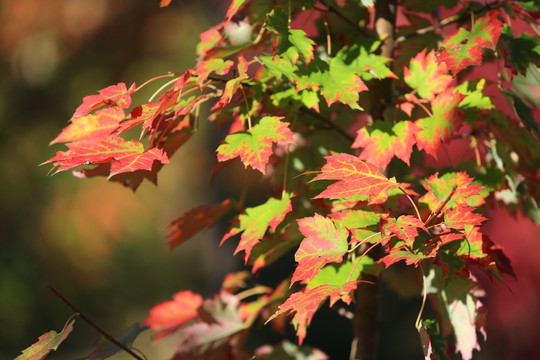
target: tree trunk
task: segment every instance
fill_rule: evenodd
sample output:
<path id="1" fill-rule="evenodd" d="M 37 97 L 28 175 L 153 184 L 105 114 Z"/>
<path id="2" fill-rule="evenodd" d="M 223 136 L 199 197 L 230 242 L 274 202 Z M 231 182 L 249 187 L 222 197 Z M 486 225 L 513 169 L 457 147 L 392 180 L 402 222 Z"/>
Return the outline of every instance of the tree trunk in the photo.
<path id="1" fill-rule="evenodd" d="M 356 292 L 356 308 L 353 322 L 354 332 L 354 337 L 351 350 L 350 360 L 375 360 L 377 353 L 377 347 L 380 324 L 381 287 L 379 280 L 373 276 L 365 275 L 361 278 L 374 284 L 360 283 Z M 376 0 L 375 5 L 375 29 L 380 38 L 384 40 L 380 49 L 380 55 L 393 59 L 397 0 Z M 387 78 L 380 81 L 375 81 L 370 88 L 370 122 L 383 119 L 385 109 L 392 103 L 392 79 Z M 382 248 L 378 245 L 369 255 L 377 261 L 382 255 Z"/>

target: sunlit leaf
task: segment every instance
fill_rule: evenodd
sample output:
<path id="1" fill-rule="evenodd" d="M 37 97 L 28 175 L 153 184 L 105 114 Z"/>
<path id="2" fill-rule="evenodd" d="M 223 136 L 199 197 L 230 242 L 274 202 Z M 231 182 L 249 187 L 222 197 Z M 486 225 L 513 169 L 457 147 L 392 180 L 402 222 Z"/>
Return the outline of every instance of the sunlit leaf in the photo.
<path id="1" fill-rule="evenodd" d="M 56 331 L 52 330 L 42 335 L 38 338 L 38 342 L 35 343 L 31 346 L 22 351 L 22 354 L 18 356 L 15 360 L 40 360 L 44 358 L 51 350 L 57 350 L 58 346 L 66 339 L 73 329 L 73 325 L 76 320 L 72 320 L 68 323 L 66 323 L 62 331 L 58 334 Z"/>

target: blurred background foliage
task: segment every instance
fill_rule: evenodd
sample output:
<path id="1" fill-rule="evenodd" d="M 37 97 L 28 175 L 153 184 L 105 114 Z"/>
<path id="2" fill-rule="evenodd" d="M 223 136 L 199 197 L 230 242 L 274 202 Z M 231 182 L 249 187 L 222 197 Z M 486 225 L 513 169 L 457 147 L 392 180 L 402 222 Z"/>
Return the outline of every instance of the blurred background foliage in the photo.
<path id="1" fill-rule="evenodd" d="M 213 135 L 194 137 L 159 175 L 159 188 L 145 182 L 136 193 L 100 178 L 82 181 L 68 174 L 47 177 L 50 165 L 38 166 L 64 147 L 47 145 L 66 124 L 83 97 L 107 86 L 120 82 L 141 84 L 149 78 L 172 71 L 183 71 L 195 64 L 195 49 L 200 33 L 219 21 L 226 11 L 227 3 L 219 0 L 174 1 L 171 7 L 160 9 L 158 0 L 5 0 L 0 3 L 0 124 L 1 128 L 0 227 L 0 359 L 12 359 L 37 340 L 38 336 L 52 329 L 60 331 L 72 311 L 47 289 L 46 284 L 52 285 L 89 317 L 113 334 L 119 334 L 135 321 L 144 321 L 151 306 L 168 299 L 179 289 L 191 289 L 208 296 L 217 291 L 224 275 L 235 267 L 232 251 L 217 246 L 218 237 L 209 230 L 183 246 L 181 250 L 168 254 L 165 237 L 168 223 L 192 207 L 214 201 L 215 194 L 207 176 L 213 163 L 212 152 L 207 151 Z M 72 359 L 87 356 L 99 335 L 79 319 L 73 333 L 50 359 Z M 173 352 L 173 338 L 163 354 L 157 354 L 145 349 L 148 358 L 165 359 Z M 158 82 L 136 96 L 135 101 L 143 101 L 162 84 Z M 136 346 L 143 348 L 150 343 L 150 333 L 143 333 Z"/>

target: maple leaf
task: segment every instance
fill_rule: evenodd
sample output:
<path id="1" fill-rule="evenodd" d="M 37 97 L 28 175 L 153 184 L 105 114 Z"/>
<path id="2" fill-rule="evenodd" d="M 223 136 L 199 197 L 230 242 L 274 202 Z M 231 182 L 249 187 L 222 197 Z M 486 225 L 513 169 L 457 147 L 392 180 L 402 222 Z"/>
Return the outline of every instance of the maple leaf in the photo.
<path id="1" fill-rule="evenodd" d="M 222 291 L 210 299 L 206 299 L 201 306 L 199 310 L 199 321 L 181 328 L 184 338 L 178 347 L 175 358 L 186 358 L 185 355 L 197 356 L 195 358 L 206 358 L 205 353 L 217 348 L 231 340 L 236 334 L 246 329 L 246 325 L 243 320 L 241 315 L 242 307 L 237 297 L 224 291 Z"/>
<path id="2" fill-rule="evenodd" d="M 357 281 L 350 281 L 340 286 L 330 285 L 321 285 L 311 289 L 306 289 L 302 291 L 292 294 L 283 304 L 279 306 L 279 310 L 267 320 L 267 322 L 282 314 L 293 312 L 295 313 L 292 322 L 296 330 L 300 346 L 305 338 L 307 328 L 310 324 L 314 314 L 322 303 L 329 297 L 330 299 L 330 306 L 332 306 L 340 299 L 350 305 L 352 298 L 349 293 L 357 288 Z"/>
<path id="3" fill-rule="evenodd" d="M 390 161 L 395 156 L 402 160 L 409 165 L 410 158 L 415 140 L 415 135 L 419 129 L 415 124 L 409 121 L 404 121 L 398 122 L 393 125 L 391 123 L 383 121 L 376 121 L 371 125 L 358 130 L 356 138 L 351 148 L 364 148 L 359 158 L 381 168 L 386 168 Z"/>
<path id="4" fill-rule="evenodd" d="M 383 218 L 381 229 L 381 233 L 386 234 L 384 235 L 390 234 L 395 235 L 399 239 L 403 240 L 407 246 L 412 247 L 415 240 L 418 235 L 418 230 L 419 228 L 427 232 L 428 231 L 424 224 L 421 220 L 416 217 L 409 215 L 402 215 L 396 219 L 391 217 Z"/>
<path id="5" fill-rule="evenodd" d="M 247 262 L 253 248 L 263 237 L 269 227 L 273 232 L 283 220 L 287 213 L 292 210 L 291 202 L 292 194 L 287 193 L 280 199 L 271 198 L 266 202 L 259 206 L 246 209 L 245 214 L 241 214 L 238 218 L 238 224 L 234 226 L 226 233 L 221 242 L 221 244 L 229 238 L 241 232 L 242 232 L 240 241 L 235 251 L 235 254 L 243 250 L 246 253 L 245 260 Z"/>
<path id="6" fill-rule="evenodd" d="M 377 262 L 382 263 L 387 267 L 388 267 L 397 262 L 404 260 L 407 265 L 412 265 L 416 266 L 423 260 L 428 257 L 433 257 L 431 256 L 426 256 L 421 253 L 416 253 L 406 250 L 392 250 Z"/>
<path id="7" fill-rule="evenodd" d="M 213 111 L 221 109 L 230 102 L 234 94 L 241 85 L 242 81 L 248 78 L 247 71 L 249 65 L 243 56 L 239 54 L 238 59 L 238 76 L 230 80 L 229 79 L 225 85 L 225 88 L 221 97 L 215 105 L 210 109 Z"/>
<path id="8" fill-rule="evenodd" d="M 55 156 L 44 163 L 52 163 L 56 168 L 55 173 L 72 169 L 76 167 L 84 165 L 111 162 L 110 174 L 109 177 L 127 172 L 132 172 L 138 170 L 152 170 L 152 166 L 155 160 L 165 164 L 169 162 L 166 154 L 161 149 L 155 148 L 145 151 L 143 145 L 139 142 L 134 140 L 126 141 L 118 137 L 111 137 L 104 141 L 95 141 L 91 140 L 65 144 L 70 150 L 63 152 L 59 150 Z"/>
<path id="9" fill-rule="evenodd" d="M 73 118 L 85 115 L 103 105 L 107 105 L 109 107 L 119 107 L 122 109 L 128 108 L 131 104 L 131 95 L 135 90 L 135 83 L 127 90 L 125 83 L 120 83 L 118 84 L 107 87 L 99 91 L 99 95 L 91 95 L 83 97 L 83 102 L 76 110 L 72 117 Z"/>
<path id="10" fill-rule="evenodd" d="M 327 163 L 322 168 L 320 173 L 310 181 L 323 180 L 339 180 L 330 186 L 314 198 L 328 198 L 332 199 L 343 198 L 350 198 L 354 196 L 362 195 L 369 196 L 371 204 L 382 203 L 386 201 L 389 190 L 400 187 L 400 184 L 393 179 L 389 179 L 380 173 L 376 166 L 363 161 L 353 155 L 342 153 L 325 157 Z"/>
<path id="11" fill-rule="evenodd" d="M 417 141 L 416 144 L 419 150 L 424 150 L 429 154 L 435 157 L 439 148 L 443 142 L 447 142 L 450 138 L 452 133 L 459 128 L 461 122 L 461 118 L 465 115 L 457 109 L 458 105 L 466 97 L 458 91 L 450 88 L 439 94 L 431 101 L 432 107 L 432 116 L 427 118 L 419 119 L 415 123 L 420 130 L 415 133 Z"/>
<path id="12" fill-rule="evenodd" d="M 424 187 L 428 192 L 419 199 L 419 201 L 428 204 L 429 208 L 433 211 L 450 197 L 450 200 L 446 203 L 445 208 L 452 209 L 462 203 L 471 206 L 476 207 L 485 203 L 484 198 L 488 195 L 482 192 L 485 187 L 478 185 L 472 185 L 473 179 L 463 172 L 453 173 L 445 173 L 440 179 L 438 172 L 426 179 L 426 183 Z"/>
<path id="13" fill-rule="evenodd" d="M 152 331 L 157 332 L 153 340 L 156 341 L 175 332 L 184 324 L 198 317 L 198 308 L 203 304 L 203 299 L 201 295 L 188 291 L 180 291 L 175 294 L 172 301 L 166 301 L 151 308 L 150 313 L 143 325 L 149 326 Z"/>
<path id="14" fill-rule="evenodd" d="M 224 60 L 220 58 L 212 58 L 201 62 L 203 63 L 198 64 L 193 74 L 198 76 L 197 83 L 198 86 L 201 87 L 203 83 L 208 77 L 212 72 L 214 72 L 219 75 L 226 75 L 234 64 L 232 60 Z"/>
<path id="15" fill-rule="evenodd" d="M 85 360 L 96 360 L 105 359 L 118 353 L 126 351 L 115 344 L 109 340 L 105 338 L 101 338 L 97 344 L 94 351 L 85 358 Z M 132 345 L 136 338 L 143 332 L 149 328 L 147 327 L 142 327 L 139 323 L 135 323 L 127 328 L 125 332 L 120 335 L 115 337 L 116 340 L 127 348 L 132 350 Z"/>
<path id="16" fill-rule="evenodd" d="M 348 66 L 339 58 L 331 58 L 326 62 L 317 58 L 309 63 L 307 69 L 299 71 L 299 76 L 297 76 L 296 87 L 298 91 L 311 88 L 319 90 L 329 106 L 336 102 L 340 102 L 349 106 L 353 109 L 362 109 L 358 104 L 359 97 L 358 93 L 368 89 L 357 73 Z"/>
<path id="17" fill-rule="evenodd" d="M 435 53 L 433 50 L 426 54 L 426 49 L 424 49 L 413 58 L 411 59 L 409 67 L 404 67 L 404 80 L 411 88 L 415 89 L 422 98 L 430 100 L 434 98 L 434 96 L 446 90 L 453 81 L 453 77 L 447 74 L 448 71 L 445 63 L 437 63 Z"/>
<path id="18" fill-rule="evenodd" d="M 165 7 L 169 5 L 170 4 L 172 0 L 161 0 L 160 3 L 160 7 Z"/>
<path id="19" fill-rule="evenodd" d="M 476 20 L 473 25 L 471 31 L 461 28 L 443 41 L 439 49 L 440 54 L 437 60 L 439 62 L 445 62 L 451 72 L 454 76 L 460 71 L 472 65 L 477 65 L 482 63 L 482 48 L 488 48 L 494 50 L 502 31 L 502 22 L 496 18 L 501 14 L 498 10 L 491 10 L 483 17 Z"/>
<path id="20" fill-rule="evenodd" d="M 234 15 L 238 12 L 241 7 L 246 1 L 247 0 L 233 0 L 227 11 L 226 16 L 226 21 L 230 21 Z"/>
<path id="21" fill-rule="evenodd" d="M 461 204 L 450 210 L 444 212 L 444 223 L 448 226 L 455 229 L 465 229 L 465 226 L 472 225 L 478 226 L 487 219 L 479 214 L 474 213 L 475 208 Z"/>
<path id="22" fill-rule="evenodd" d="M 172 222 L 169 226 L 170 230 L 167 236 L 169 250 L 171 250 L 184 242 L 203 229 L 211 227 L 228 212 L 233 208 L 233 202 L 229 198 L 219 204 L 212 206 L 201 206 L 193 209 L 187 212 L 179 218 Z"/>
<path id="23" fill-rule="evenodd" d="M 284 117 L 269 116 L 265 116 L 254 126 L 246 132 L 238 132 L 227 136 L 223 144 L 218 147 L 217 152 L 217 157 L 220 162 L 239 157 L 246 167 L 249 165 L 253 168 L 258 170 L 265 175 L 265 169 L 269 159 L 272 154 L 272 143 L 284 143 L 295 144 L 293 134 L 286 123 L 279 121 Z"/>
<path id="24" fill-rule="evenodd" d="M 58 346 L 66 339 L 73 329 L 73 325 L 76 320 L 72 320 L 68 323 L 66 323 L 62 331 L 58 334 L 56 331 L 52 330 L 38 337 L 38 341 L 29 347 L 22 351 L 22 354 L 18 356 L 15 360 L 41 360 L 52 350 L 57 350 Z"/>
<path id="25" fill-rule="evenodd" d="M 50 145 L 63 142 L 71 142 L 87 140 L 96 140 L 108 138 L 112 133 L 118 129 L 120 123 L 125 117 L 123 110 L 113 107 L 107 107 L 109 108 L 102 109 L 93 114 L 85 115 L 71 119 L 71 124 L 64 128 L 60 134 L 52 141 L 48 144 Z"/>
<path id="26" fill-rule="evenodd" d="M 348 233 L 346 229 L 340 225 L 337 225 L 330 219 L 315 213 L 314 217 L 303 218 L 297 220 L 300 231 L 305 237 L 295 255 L 295 259 L 298 264 L 294 272 L 291 280 L 291 284 L 297 281 L 307 282 L 315 277 L 320 270 L 325 264 L 335 262 L 341 262 L 344 254 L 347 250 L 347 241 Z"/>

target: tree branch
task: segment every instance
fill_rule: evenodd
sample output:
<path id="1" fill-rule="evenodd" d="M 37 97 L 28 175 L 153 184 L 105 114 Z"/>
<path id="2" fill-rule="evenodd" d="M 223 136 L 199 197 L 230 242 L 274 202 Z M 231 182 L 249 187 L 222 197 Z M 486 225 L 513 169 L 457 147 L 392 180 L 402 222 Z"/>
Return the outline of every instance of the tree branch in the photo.
<path id="1" fill-rule="evenodd" d="M 117 340 L 112 336 L 106 332 L 83 314 L 73 305 L 61 294 L 50 285 L 47 285 L 48 288 L 67 305 L 75 312 L 79 314 L 80 317 L 92 327 L 104 336 L 104 338 L 111 342 L 121 349 L 128 353 L 134 358 L 138 360 L 145 360 Z"/>

